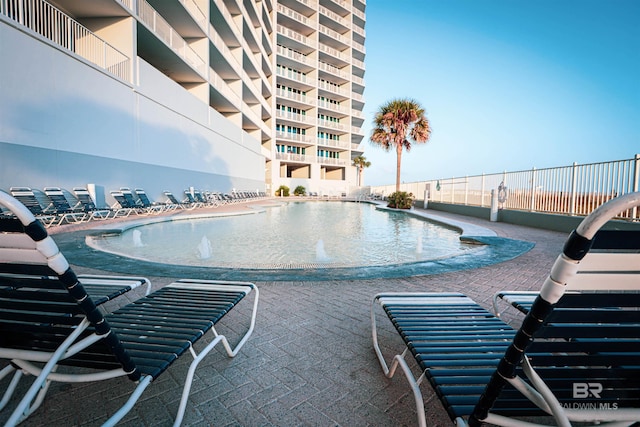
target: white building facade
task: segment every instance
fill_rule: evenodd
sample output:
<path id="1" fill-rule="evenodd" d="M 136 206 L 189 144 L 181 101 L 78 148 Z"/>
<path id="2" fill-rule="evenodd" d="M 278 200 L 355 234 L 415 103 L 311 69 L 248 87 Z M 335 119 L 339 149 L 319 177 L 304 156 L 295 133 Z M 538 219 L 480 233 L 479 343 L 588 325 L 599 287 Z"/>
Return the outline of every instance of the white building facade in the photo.
<path id="1" fill-rule="evenodd" d="M 355 185 L 356 171 L 351 162 L 360 152 L 364 81 L 364 0 L 354 0 L 353 4 L 340 0 L 248 0 L 94 0 L 90 2 L 71 0 L 0 0 L 0 176 L 0 188 L 6 190 L 12 186 L 56 186 L 65 188 L 92 185 L 111 190 L 122 187 L 143 188 L 156 200 L 167 190 L 179 195 L 188 187 L 211 191 L 259 191 L 271 194 L 279 185 L 304 186 L 309 191 L 329 194 L 346 193 Z M 302 101 L 291 99 L 290 92 L 299 93 Z M 290 138 L 289 134 L 306 135 L 308 139 Z M 295 53 L 305 57 L 297 64 Z M 303 153 L 302 160 L 294 158 L 293 154 Z M 299 20 L 309 25 L 301 30 Z"/>

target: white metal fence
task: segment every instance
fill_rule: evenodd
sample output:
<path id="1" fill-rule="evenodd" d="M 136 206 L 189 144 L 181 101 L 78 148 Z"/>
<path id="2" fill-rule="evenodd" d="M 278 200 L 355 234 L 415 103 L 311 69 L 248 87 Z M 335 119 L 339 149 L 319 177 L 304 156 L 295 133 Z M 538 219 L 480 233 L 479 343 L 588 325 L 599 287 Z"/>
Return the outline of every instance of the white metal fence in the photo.
<path id="1" fill-rule="evenodd" d="M 44 0 L 0 0 L 0 14 L 5 16 L 26 27 L 61 47 L 70 51 L 125 81 L 130 81 L 130 58 L 94 34 L 89 30 Z"/>
<path id="2" fill-rule="evenodd" d="M 434 180 L 401 184 L 401 191 L 412 192 L 417 199 L 423 199 L 426 190 L 430 201 L 474 206 L 489 207 L 491 203 L 491 191 L 497 192 L 500 205 L 503 209 L 508 209 L 581 216 L 586 215 L 606 201 L 617 196 L 640 190 L 640 154 L 636 154 L 634 158 L 616 161 L 549 168 L 471 176 L 446 178 Z M 395 185 L 371 186 L 371 194 L 386 196 L 395 191 Z M 640 212 L 637 208 L 619 215 L 622 218 L 640 221 Z"/>

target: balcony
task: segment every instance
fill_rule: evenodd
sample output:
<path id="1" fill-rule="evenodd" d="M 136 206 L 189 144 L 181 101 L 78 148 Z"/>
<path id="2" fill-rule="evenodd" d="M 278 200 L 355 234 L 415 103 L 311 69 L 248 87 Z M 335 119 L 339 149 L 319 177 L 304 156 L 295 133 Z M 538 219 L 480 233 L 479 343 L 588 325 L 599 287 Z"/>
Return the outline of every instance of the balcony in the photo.
<path id="1" fill-rule="evenodd" d="M 365 21 L 365 13 L 358 9 L 355 6 L 351 8 L 351 12 L 357 17 Z"/>
<path id="2" fill-rule="evenodd" d="M 295 106 L 305 110 L 312 106 L 312 99 L 303 94 L 298 93 L 294 92 L 281 88 L 276 88 L 276 96 L 289 102 L 285 103 L 290 106 Z"/>
<path id="3" fill-rule="evenodd" d="M 351 26 L 348 20 L 327 8 L 321 5 L 320 5 L 318 10 L 321 14 L 319 19 L 320 23 L 343 33 L 349 30 Z"/>
<path id="4" fill-rule="evenodd" d="M 348 162 L 344 159 L 336 158 L 325 157 L 319 156 L 317 158 L 317 162 L 322 164 L 338 166 L 347 166 Z"/>
<path id="5" fill-rule="evenodd" d="M 367 37 L 366 36 L 366 31 L 362 28 L 357 25 L 353 24 L 355 25 L 352 25 L 352 31 L 357 34 L 363 38 Z"/>
<path id="6" fill-rule="evenodd" d="M 320 36 L 320 42 L 337 50 L 342 51 L 350 46 L 350 39 L 334 30 L 324 25 L 320 24 L 319 26 Z"/>
<path id="7" fill-rule="evenodd" d="M 277 4 L 277 11 L 280 16 L 278 18 L 278 22 L 285 22 L 287 27 L 306 36 L 315 31 L 315 22 L 311 20 L 302 14 L 281 4 Z"/>
<path id="8" fill-rule="evenodd" d="M 334 103 L 329 102 L 322 100 L 318 100 L 318 108 L 320 108 L 334 112 L 338 112 L 344 114 L 342 115 L 347 115 L 347 110 L 344 106 Z"/>
<path id="9" fill-rule="evenodd" d="M 346 98 L 347 96 L 348 98 L 348 92 L 344 89 L 339 86 L 335 85 L 332 85 L 328 83 L 323 81 L 319 81 L 318 84 L 318 88 L 332 93 L 335 94 L 341 95 Z"/>
<path id="10" fill-rule="evenodd" d="M 350 53 L 349 55 L 327 45 L 323 43 L 319 43 L 318 48 L 319 52 L 326 55 L 324 56 L 330 56 L 323 62 L 329 62 L 334 63 L 338 62 L 341 67 L 347 65 L 351 62 Z"/>
<path id="11" fill-rule="evenodd" d="M 337 141 L 332 139 L 322 138 L 318 138 L 317 143 L 318 141 L 318 146 L 336 148 L 340 148 L 346 150 L 348 150 L 351 145 L 352 144 L 348 141 Z"/>
<path id="12" fill-rule="evenodd" d="M 163 42 L 179 57 L 202 77 L 206 75 L 207 66 L 205 62 L 171 26 L 144 0 L 138 1 L 138 15 L 140 19 L 145 25 L 157 38 Z M 172 73 L 175 66 L 168 65 L 171 59 L 167 58 L 163 58 L 163 54 L 158 52 L 153 49 L 149 49 L 155 53 L 148 53 L 153 57 L 152 61 L 161 69 L 165 69 L 168 73 Z M 187 81 L 192 78 L 186 75 L 183 71 L 178 79 Z"/>
<path id="13" fill-rule="evenodd" d="M 277 44 L 289 47 L 290 46 L 303 53 L 309 53 L 318 47 L 315 40 L 289 28 L 282 25 L 277 25 Z"/>
<path id="14" fill-rule="evenodd" d="M 303 74 L 294 72 L 291 70 L 284 69 L 280 67 L 276 67 L 276 75 L 284 79 L 287 79 L 294 82 L 300 83 L 302 87 L 312 88 L 308 78 Z M 285 84 L 284 84 L 288 86 L 292 85 Z"/>
<path id="15" fill-rule="evenodd" d="M 364 45 L 355 41 L 352 41 L 352 47 L 363 54 L 367 53 Z"/>
<path id="16" fill-rule="evenodd" d="M 286 47 L 278 45 L 277 48 L 277 55 L 291 61 L 285 61 L 277 60 L 278 64 L 283 65 L 287 65 L 302 64 L 306 66 L 306 67 L 300 71 L 308 71 L 314 68 L 311 60 L 306 56 L 300 53 Z"/>
<path id="17" fill-rule="evenodd" d="M 330 0 L 328 1 L 323 1 L 323 4 L 329 9 L 341 16 L 344 16 L 351 11 L 351 6 L 344 0 Z"/>
<path id="18" fill-rule="evenodd" d="M 315 124 L 315 121 L 313 117 L 301 114 L 288 111 L 276 110 L 276 117 L 278 120 L 278 122 L 285 121 L 293 122 L 294 125 L 299 125 L 300 123 L 309 125 L 311 126 Z"/>
<path id="19" fill-rule="evenodd" d="M 28 2 L 12 2 L 0 1 L 0 13 L 31 30 L 55 44 L 71 52 L 124 81 L 131 82 L 130 72 L 131 68 L 131 59 L 70 17 L 48 3 L 41 0 L 33 0 Z"/>
<path id="20" fill-rule="evenodd" d="M 346 130 L 346 126 L 345 125 L 341 123 L 328 120 L 320 119 L 318 119 L 318 126 L 333 130 L 345 131 Z"/>
<path id="21" fill-rule="evenodd" d="M 344 80 L 345 82 L 349 80 L 349 73 L 338 68 L 330 64 L 320 61 L 319 61 L 318 65 L 318 69 L 325 72 L 338 77 Z"/>
<path id="22" fill-rule="evenodd" d="M 286 153 L 276 152 L 276 159 L 285 161 L 289 162 L 308 163 L 312 163 L 314 160 L 314 156 L 306 155 L 291 153 Z"/>
<path id="23" fill-rule="evenodd" d="M 276 131 L 275 135 L 277 140 L 281 141 L 294 142 L 302 144 L 308 146 L 313 145 L 313 138 L 308 135 L 299 134 L 288 132 Z"/>

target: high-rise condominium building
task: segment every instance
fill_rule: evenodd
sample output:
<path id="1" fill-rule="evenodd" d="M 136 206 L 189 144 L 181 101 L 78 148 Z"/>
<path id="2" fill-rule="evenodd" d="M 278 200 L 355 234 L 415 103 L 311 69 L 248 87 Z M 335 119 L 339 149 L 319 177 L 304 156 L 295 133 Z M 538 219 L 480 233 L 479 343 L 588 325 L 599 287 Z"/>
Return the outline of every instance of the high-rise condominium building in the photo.
<path id="1" fill-rule="evenodd" d="M 180 194 L 188 188 L 225 192 L 236 190 L 273 193 L 282 185 L 324 195 L 339 195 L 353 192 L 358 178 L 352 159 L 362 153 L 358 145 L 362 142 L 366 0 L 0 0 L 0 171 L 0 186 L 63 187 L 91 186 L 98 193 L 122 187 L 143 188 L 157 200 L 165 189 Z"/>

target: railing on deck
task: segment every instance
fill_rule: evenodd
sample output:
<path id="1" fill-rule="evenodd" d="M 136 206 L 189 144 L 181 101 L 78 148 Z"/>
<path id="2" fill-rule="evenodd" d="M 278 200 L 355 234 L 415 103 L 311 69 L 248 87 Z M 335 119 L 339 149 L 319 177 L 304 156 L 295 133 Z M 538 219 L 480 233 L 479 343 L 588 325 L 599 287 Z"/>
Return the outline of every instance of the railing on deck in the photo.
<path id="1" fill-rule="evenodd" d="M 578 216 L 586 216 L 598 206 L 615 197 L 640 190 L 640 153 L 633 158 L 624 160 L 558 167 L 472 176 L 447 178 L 435 180 L 401 184 L 401 191 L 411 192 L 420 200 L 428 190 L 430 201 L 473 206 L 489 207 L 491 203 L 491 191 L 497 192 L 501 209 L 507 209 Z M 371 186 L 371 193 L 385 196 L 395 191 L 395 186 Z M 640 210 L 633 209 L 623 213 L 618 217 L 640 222 Z"/>
<path id="2" fill-rule="evenodd" d="M 46 38 L 59 46 L 72 52 L 125 81 L 130 82 L 130 58 L 119 51 L 86 28 L 44 0 L 0 0 L 0 13 Z"/>

